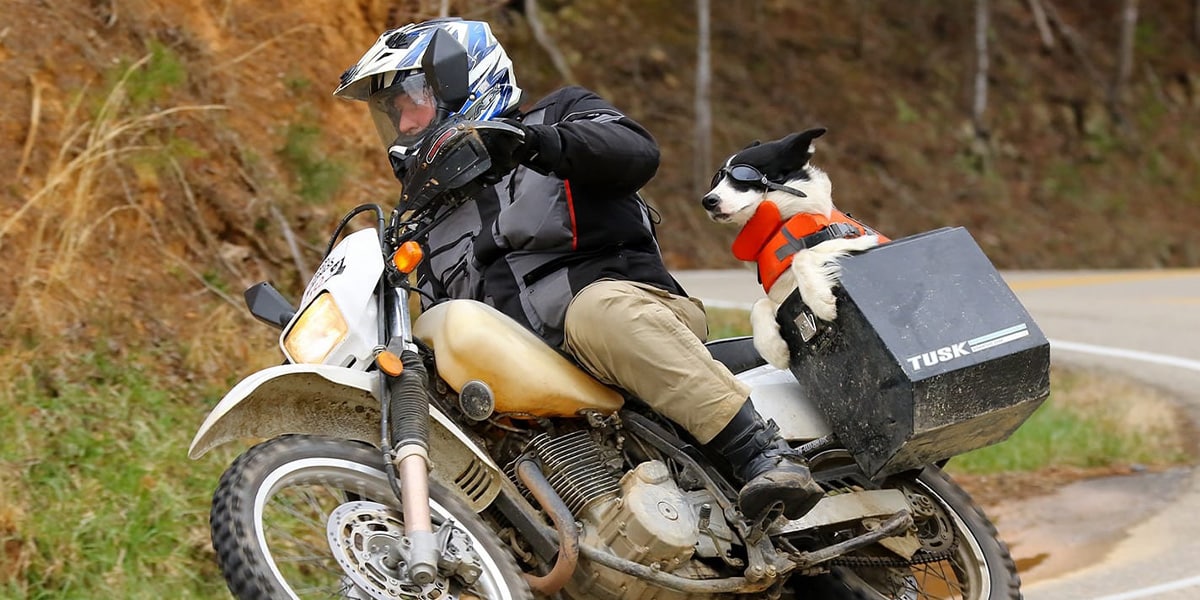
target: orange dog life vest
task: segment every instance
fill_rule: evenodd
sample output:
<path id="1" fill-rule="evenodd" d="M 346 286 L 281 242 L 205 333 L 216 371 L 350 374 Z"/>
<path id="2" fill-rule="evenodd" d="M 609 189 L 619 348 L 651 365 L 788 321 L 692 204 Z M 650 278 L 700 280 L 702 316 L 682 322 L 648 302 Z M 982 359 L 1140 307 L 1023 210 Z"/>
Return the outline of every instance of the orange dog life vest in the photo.
<path id="1" fill-rule="evenodd" d="M 757 262 L 758 278 L 765 291 L 769 292 L 772 286 L 791 264 L 795 253 L 832 239 L 857 237 L 863 235 L 878 235 L 881 243 L 889 240 L 851 217 L 835 209 L 827 219 L 824 215 L 803 213 L 794 216 L 784 222 L 777 206 L 773 202 L 763 201 L 732 243 L 732 253 L 740 260 Z"/>

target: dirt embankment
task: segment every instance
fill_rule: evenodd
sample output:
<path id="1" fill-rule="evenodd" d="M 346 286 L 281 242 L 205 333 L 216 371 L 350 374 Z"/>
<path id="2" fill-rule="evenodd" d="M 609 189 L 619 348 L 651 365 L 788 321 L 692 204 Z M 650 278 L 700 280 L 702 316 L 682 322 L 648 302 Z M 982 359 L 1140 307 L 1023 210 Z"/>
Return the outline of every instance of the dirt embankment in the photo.
<path id="1" fill-rule="evenodd" d="M 0 163 L 11 169 L 0 196 L 0 304 L 7 307 L 3 333 L 17 350 L 64 338 L 86 345 L 109 339 L 120 348 L 178 339 L 193 340 L 165 361 L 200 376 L 223 372 L 264 341 L 238 309 L 240 289 L 265 278 L 294 294 L 340 212 L 362 202 L 388 202 L 397 191 L 359 106 L 330 97 L 338 76 L 386 27 L 435 15 L 439 1 L 307 0 L 288 4 L 178 0 L 79 3 L 6 1 L 0 35 L 0 80 L 8 92 L 0 98 Z M 815 161 L 832 174 L 838 203 L 895 237 L 945 225 L 966 225 L 1001 267 L 1144 266 L 1199 264 L 1193 224 L 1200 221 L 1199 60 L 1189 0 L 1141 3 L 1130 76 L 1117 104 L 1108 101 L 1118 62 L 1120 2 L 1053 1 L 1036 3 L 1054 9 L 1045 31 L 1026 2 L 992 3 L 986 137 L 976 137 L 969 120 L 975 65 L 974 8 L 956 3 L 784 2 L 761 1 L 713 4 L 713 154 L 702 168 L 747 143 L 818 124 L 829 127 Z M 609 97 L 653 131 L 663 147 L 663 165 L 645 193 L 663 215 L 660 233 L 669 262 L 675 268 L 731 266 L 727 244 L 733 233 L 708 222 L 696 206 L 694 120 L 695 15 L 691 4 L 541 1 L 538 15 L 573 79 Z M 522 3 L 476 0 L 450 3 L 453 13 L 490 20 L 518 66 L 518 79 L 531 101 L 564 81 L 545 46 L 535 40 Z M 202 349 L 231 338 L 240 342 L 218 354 Z"/>

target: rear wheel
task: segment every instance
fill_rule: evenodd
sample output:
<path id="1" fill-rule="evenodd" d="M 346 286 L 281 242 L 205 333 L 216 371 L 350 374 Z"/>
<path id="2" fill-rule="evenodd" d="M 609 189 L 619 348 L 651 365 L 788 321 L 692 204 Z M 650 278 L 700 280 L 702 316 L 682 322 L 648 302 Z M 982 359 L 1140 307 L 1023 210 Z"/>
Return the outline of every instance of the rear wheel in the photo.
<path id="1" fill-rule="evenodd" d="M 915 508 L 914 521 L 922 548 L 911 564 L 902 564 L 895 555 L 888 552 L 852 554 L 831 561 L 831 574 L 820 579 L 820 585 L 839 591 L 830 597 L 863 600 L 1015 600 L 1021 599 L 1019 575 L 1011 555 L 992 524 L 967 494 L 940 469 L 930 466 L 915 474 L 909 473 L 887 479 L 881 487 L 904 491 Z"/>
<path id="2" fill-rule="evenodd" d="M 257 445 L 238 458 L 223 476 L 214 497 L 211 518 L 213 543 L 223 574 L 232 593 L 241 600 L 276 598 L 393 598 L 407 595 L 522 600 L 532 596 L 511 556 L 480 517 L 448 490 L 430 481 L 431 509 L 435 530 L 445 524 L 439 536 L 445 558 L 434 581 L 420 586 L 407 578 L 403 560 L 403 525 L 400 503 L 388 483 L 380 450 L 362 443 L 309 436 L 285 436 Z"/>

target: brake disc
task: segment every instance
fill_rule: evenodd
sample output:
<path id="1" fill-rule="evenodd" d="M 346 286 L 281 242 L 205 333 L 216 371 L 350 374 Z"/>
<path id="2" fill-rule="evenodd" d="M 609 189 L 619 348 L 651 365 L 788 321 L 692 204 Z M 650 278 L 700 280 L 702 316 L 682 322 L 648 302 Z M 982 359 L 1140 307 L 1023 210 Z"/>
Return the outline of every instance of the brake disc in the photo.
<path id="1" fill-rule="evenodd" d="M 408 579 L 404 551 L 408 543 L 401 517 L 394 509 L 379 503 L 367 501 L 357 501 L 343 504 L 333 511 L 327 521 L 327 539 L 333 555 L 353 585 L 374 600 L 445 598 L 446 584 L 444 580 L 438 579 L 423 587 Z"/>

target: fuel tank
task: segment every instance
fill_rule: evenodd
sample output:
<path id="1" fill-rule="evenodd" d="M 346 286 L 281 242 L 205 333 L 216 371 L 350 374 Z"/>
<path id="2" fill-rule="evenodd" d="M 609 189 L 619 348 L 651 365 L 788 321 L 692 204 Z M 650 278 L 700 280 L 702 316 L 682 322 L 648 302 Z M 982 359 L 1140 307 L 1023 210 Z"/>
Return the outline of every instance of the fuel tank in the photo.
<path id="1" fill-rule="evenodd" d="M 486 383 L 494 393 L 496 413 L 516 413 L 512 416 L 547 417 L 575 416 L 588 409 L 607 414 L 617 411 L 623 404 L 623 398 L 617 391 L 602 384 L 514 320 L 488 305 L 473 300 L 453 300 L 438 304 L 421 314 L 414 324 L 414 336 L 434 348 L 438 375 L 458 392 L 468 381 L 477 380 Z"/>

